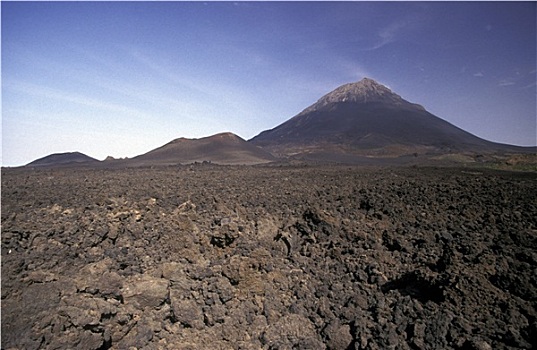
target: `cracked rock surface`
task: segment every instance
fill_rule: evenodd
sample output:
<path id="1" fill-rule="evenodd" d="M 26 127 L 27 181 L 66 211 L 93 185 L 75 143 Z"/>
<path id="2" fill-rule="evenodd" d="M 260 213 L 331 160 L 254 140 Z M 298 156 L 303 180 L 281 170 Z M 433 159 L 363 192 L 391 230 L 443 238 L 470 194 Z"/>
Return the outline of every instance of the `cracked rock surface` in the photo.
<path id="1" fill-rule="evenodd" d="M 517 173 L 449 168 L 370 168 L 303 166 L 226 167 L 202 165 L 195 166 L 125 169 L 2 169 L 2 316 L 2 349 L 474 349 L 537 349 L 537 176 L 533 173 Z"/>

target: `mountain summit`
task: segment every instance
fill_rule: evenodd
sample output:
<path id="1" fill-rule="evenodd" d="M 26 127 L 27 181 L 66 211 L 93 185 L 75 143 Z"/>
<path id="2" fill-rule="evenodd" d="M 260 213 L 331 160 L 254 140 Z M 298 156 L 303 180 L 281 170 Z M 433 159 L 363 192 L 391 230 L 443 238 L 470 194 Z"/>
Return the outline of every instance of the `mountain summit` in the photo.
<path id="1" fill-rule="evenodd" d="M 385 86 L 369 78 L 365 78 L 360 81 L 355 83 L 349 83 L 341 86 L 319 99 L 316 103 L 305 110 L 301 113 L 306 113 L 314 110 L 318 110 L 333 103 L 381 103 L 387 105 L 397 106 L 401 107 L 404 106 L 423 109 L 423 107 L 409 102 L 405 100 Z"/>
<path id="2" fill-rule="evenodd" d="M 369 78 L 365 78 L 358 82 L 342 85 L 326 95 L 294 117 L 270 130 L 264 131 L 249 141 L 254 144 L 268 150 L 277 156 L 313 159 L 348 159 L 355 156 L 368 157 L 398 157 L 406 155 L 427 154 L 441 154 L 463 152 L 471 152 L 520 151 L 515 147 L 489 142 L 471 134 L 426 111 L 421 105 L 409 102 L 393 92 L 387 87 Z"/>

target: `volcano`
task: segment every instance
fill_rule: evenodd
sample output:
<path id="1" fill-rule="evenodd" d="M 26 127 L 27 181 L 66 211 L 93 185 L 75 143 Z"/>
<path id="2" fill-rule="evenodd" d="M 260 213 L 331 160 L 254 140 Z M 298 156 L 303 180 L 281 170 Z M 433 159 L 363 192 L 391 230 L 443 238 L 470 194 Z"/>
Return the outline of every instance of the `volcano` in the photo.
<path id="1" fill-rule="evenodd" d="M 186 164 L 207 162 L 225 165 L 254 164 L 268 163 L 276 159 L 268 152 L 246 141 L 233 133 L 226 132 L 198 139 L 180 138 L 176 139 L 158 148 L 141 155 L 133 158 L 128 161 L 129 165 L 143 166 L 150 165 L 165 165 Z"/>
<path id="2" fill-rule="evenodd" d="M 88 156 L 82 153 L 78 152 L 67 152 L 63 153 L 59 153 L 51 154 L 47 156 L 40 158 L 29 163 L 25 166 L 32 167 L 52 167 L 65 166 L 94 165 L 99 162 L 97 159 Z"/>
<path id="3" fill-rule="evenodd" d="M 455 126 L 444 120 L 428 112 L 423 106 L 407 101 L 383 85 L 369 78 L 365 78 L 359 82 L 342 85 L 321 98 L 317 102 L 282 124 L 270 130 L 264 131 L 249 141 L 253 144 L 262 147 L 278 157 L 328 158 L 350 156 L 381 157 L 400 157 L 406 155 L 460 153 L 470 152 L 479 153 L 510 152 L 527 153 L 527 148 L 494 143 L 480 138 Z"/>

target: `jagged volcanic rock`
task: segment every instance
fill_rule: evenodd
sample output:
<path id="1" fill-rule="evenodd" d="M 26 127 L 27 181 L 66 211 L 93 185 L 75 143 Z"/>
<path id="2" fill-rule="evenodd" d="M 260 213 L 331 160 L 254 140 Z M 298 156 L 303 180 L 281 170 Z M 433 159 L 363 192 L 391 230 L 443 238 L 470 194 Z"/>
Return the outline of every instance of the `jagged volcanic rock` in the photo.
<path id="1" fill-rule="evenodd" d="M 2 169 L 1 234 L 1 349 L 80 349 L 84 350 L 123 349 L 328 349 L 501 349 L 537 349 L 537 202 L 536 173 L 504 172 L 473 168 L 375 168 L 344 166 L 267 166 L 201 166 L 106 169 L 78 168 Z"/>

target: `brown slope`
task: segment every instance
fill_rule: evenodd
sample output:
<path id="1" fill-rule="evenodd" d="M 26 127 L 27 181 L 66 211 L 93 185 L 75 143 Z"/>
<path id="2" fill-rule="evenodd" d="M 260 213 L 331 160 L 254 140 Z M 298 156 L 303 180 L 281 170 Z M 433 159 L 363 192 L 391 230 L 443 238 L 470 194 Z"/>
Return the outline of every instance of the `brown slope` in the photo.
<path id="1" fill-rule="evenodd" d="M 96 159 L 79 152 L 66 152 L 64 153 L 57 153 L 46 156 L 38 159 L 31 162 L 26 165 L 28 167 L 57 167 L 61 166 L 84 165 L 90 165 L 97 164 L 99 161 Z"/>
<path id="2" fill-rule="evenodd" d="M 220 133 L 215 135 L 203 138 L 196 139 L 178 138 L 168 143 L 163 146 L 139 156 L 133 158 L 128 161 L 129 165 L 163 165 L 186 164 L 198 162 L 208 162 L 225 165 L 246 164 L 259 164 L 274 161 L 275 159 L 270 153 L 258 147 L 247 142 L 238 136 L 232 133 Z"/>
<path id="3" fill-rule="evenodd" d="M 271 130 L 264 131 L 249 141 L 275 154 L 286 156 L 311 156 L 315 154 L 330 158 L 336 155 L 375 156 L 394 157 L 416 153 L 440 154 L 458 152 L 490 153 L 495 152 L 530 152 L 535 149 L 500 144 L 487 141 L 469 133 L 428 112 L 420 105 L 408 102 L 384 86 L 370 79 L 366 78 L 359 82 L 343 85 L 326 95 L 294 117 Z"/>

